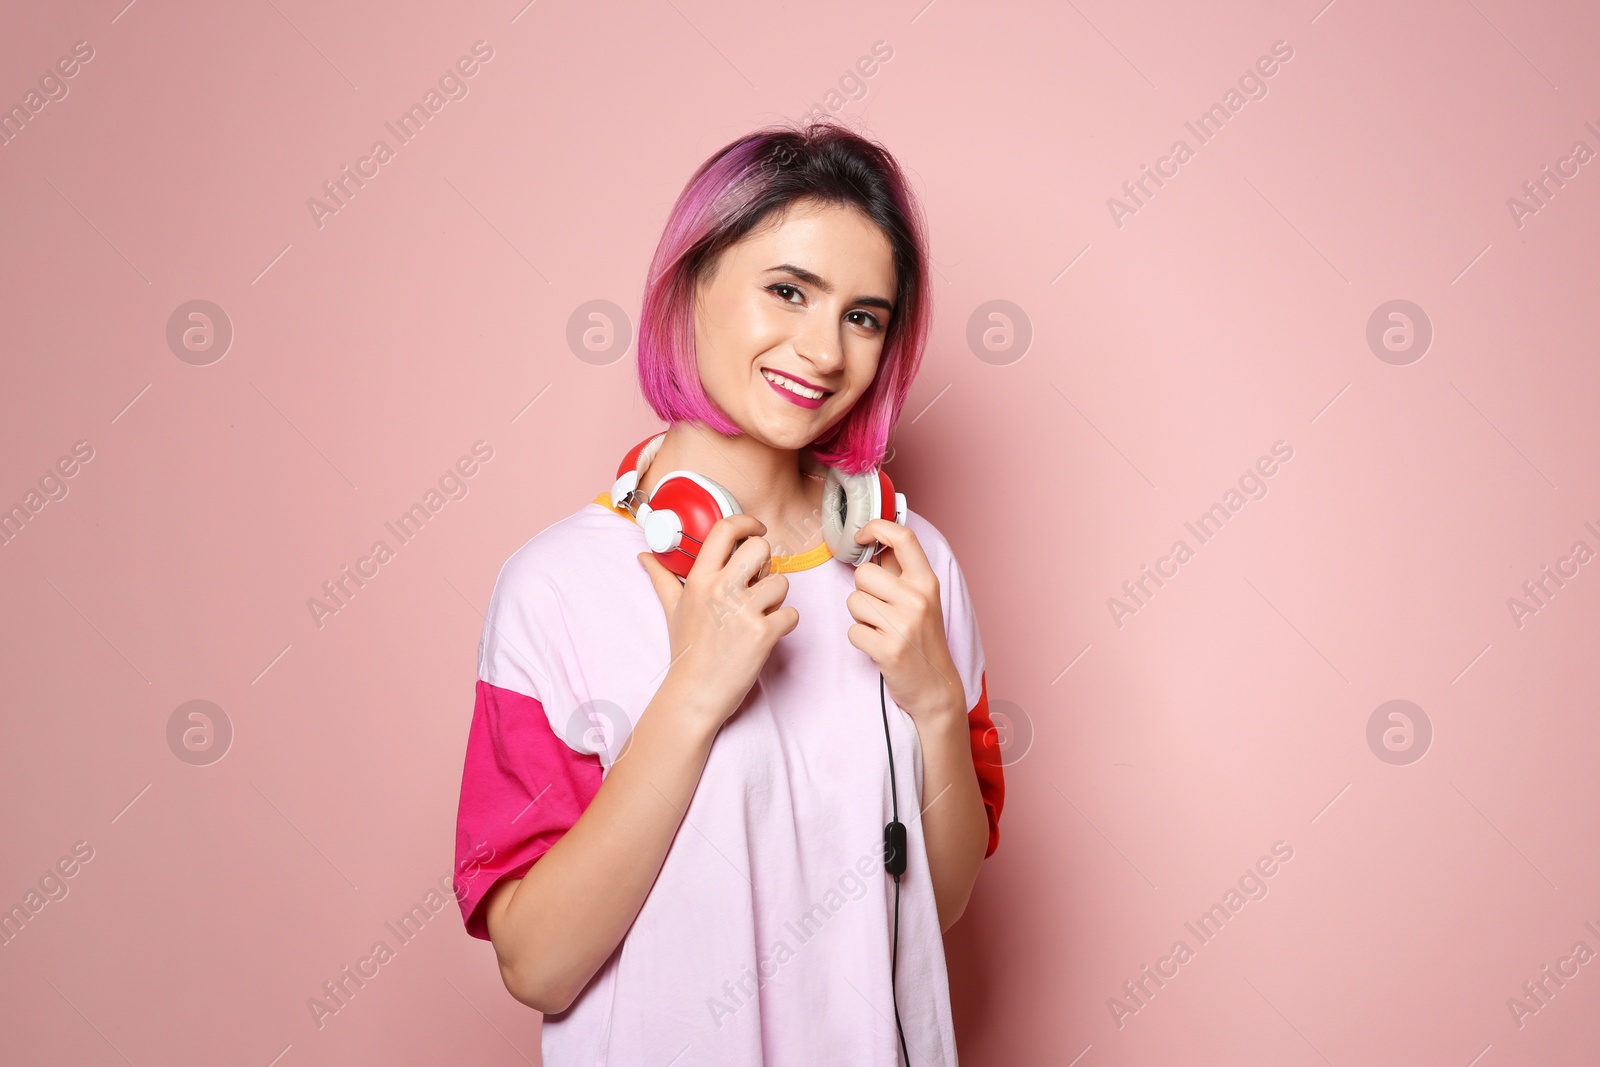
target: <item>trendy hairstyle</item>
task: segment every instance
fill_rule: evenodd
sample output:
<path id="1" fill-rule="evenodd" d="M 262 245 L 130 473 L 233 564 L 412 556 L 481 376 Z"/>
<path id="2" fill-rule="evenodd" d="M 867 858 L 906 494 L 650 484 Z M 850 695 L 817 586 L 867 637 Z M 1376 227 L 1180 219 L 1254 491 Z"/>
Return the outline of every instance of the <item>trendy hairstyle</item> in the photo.
<path id="1" fill-rule="evenodd" d="M 848 473 L 861 473 L 879 465 L 921 361 L 931 319 L 931 292 L 926 265 L 925 231 L 920 209 L 900 167 L 885 148 L 833 122 L 810 122 L 802 126 L 768 126 L 729 143 L 704 162 L 677 197 L 652 261 L 642 304 L 637 363 L 642 394 L 655 413 L 668 423 L 697 419 L 729 437 L 743 432 L 707 394 L 699 378 L 695 343 L 694 300 L 698 283 L 710 275 L 723 251 L 796 201 L 807 200 L 856 208 L 879 228 L 891 246 L 897 286 L 894 308 L 873 382 L 847 413 L 808 446 L 815 459 Z"/>

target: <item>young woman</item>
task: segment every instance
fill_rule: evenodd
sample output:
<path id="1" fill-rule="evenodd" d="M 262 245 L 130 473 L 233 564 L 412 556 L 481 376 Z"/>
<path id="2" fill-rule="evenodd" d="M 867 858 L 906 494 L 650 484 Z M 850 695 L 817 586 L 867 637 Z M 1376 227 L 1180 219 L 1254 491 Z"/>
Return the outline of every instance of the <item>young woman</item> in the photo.
<path id="1" fill-rule="evenodd" d="M 469 933 L 492 941 L 507 990 L 542 1013 L 546 1067 L 957 1064 L 941 934 L 962 915 L 982 860 L 996 850 L 1004 782 L 987 703 L 983 648 L 962 572 L 943 536 L 918 512 L 867 521 L 853 539 L 875 553 L 856 566 L 835 557 L 822 531 L 826 468 L 857 476 L 878 467 L 918 366 L 930 315 L 924 239 L 917 208 L 897 163 L 879 146 L 833 124 L 760 130 L 721 149 L 697 171 L 674 206 L 648 277 L 638 347 L 642 394 L 669 427 L 643 451 L 637 492 L 617 508 L 608 491 L 537 534 L 504 563 L 489 603 L 458 815 L 456 892 Z M 716 520 L 682 582 L 649 548 L 635 514 L 667 473 L 686 469 L 736 497 L 739 513 Z M 895 874 L 885 824 L 904 824 L 903 874 Z"/>

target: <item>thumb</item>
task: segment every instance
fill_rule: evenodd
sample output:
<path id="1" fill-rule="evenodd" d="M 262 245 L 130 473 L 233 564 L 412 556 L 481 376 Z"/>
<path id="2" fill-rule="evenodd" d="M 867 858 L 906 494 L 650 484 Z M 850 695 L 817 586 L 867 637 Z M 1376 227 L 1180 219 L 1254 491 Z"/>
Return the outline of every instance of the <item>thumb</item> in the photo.
<path id="1" fill-rule="evenodd" d="M 672 615 L 682 594 L 682 585 L 677 575 L 670 571 L 650 552 L 641 552 L 636 557 L 646 571 L 667 615 Z"/>

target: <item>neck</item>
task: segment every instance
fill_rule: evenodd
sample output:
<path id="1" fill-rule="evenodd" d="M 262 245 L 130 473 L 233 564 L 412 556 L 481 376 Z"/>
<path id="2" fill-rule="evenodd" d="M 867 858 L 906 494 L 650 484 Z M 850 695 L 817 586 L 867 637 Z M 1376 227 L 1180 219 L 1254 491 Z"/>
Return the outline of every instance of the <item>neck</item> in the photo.
<path id="1" fill-rule="evenodd" d="M 743 512 L 752 515 L 767 525 L 767 539 L 774 555 L 792 555 L 811 549 L 821 542 L 822 481 L 801 472 L 802 450 L 774 448 L 745 433 L 727 438 L 698 420 L 673 424 L 639 483 L 647 496 L 668 472 L 678 469 L 691 470 L 717 482 L 733 494 Z"/>

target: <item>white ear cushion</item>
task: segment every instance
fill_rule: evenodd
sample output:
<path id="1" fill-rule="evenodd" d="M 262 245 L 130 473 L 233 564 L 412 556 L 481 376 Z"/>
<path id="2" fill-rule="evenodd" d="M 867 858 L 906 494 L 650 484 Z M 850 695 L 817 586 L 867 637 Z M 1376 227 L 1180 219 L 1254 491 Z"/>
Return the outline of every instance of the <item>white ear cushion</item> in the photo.
<path id="1" fill-rule="evenodd" d="M 659 451 L 665 439 L 665 430 L 650 440 L 641 451 L 634 470 L 626 472 L 614 482 L 611 492 L 612 505 L 617 508 L 623 508 L 626 496 L 637 488 L 642 475 Z"/>
<path id="2" fill-rule="evenodd" d="M 858 475 L 845 474 L 835 469 L 830 469 L 825 482 L 823 504 L 823 531 L 824 539 L 834 557 L 852 565 L 859 564 L 870 552 L 873 545 L 856 543 L 855 536 L 866 523 L 879 514 L 881 486 L 876 471 Z"/>
<path id="3" fill-rule="evenodd" d="M 636 463 L 636 469 L 641 475 L 653 460 L 664 442 L 666 434 L 664 430 L 650 440 L 643 448 Z"/>
<path id="4" fill-rule="evenodd" d="M 850 562 L 847 558 L 848 551 L 843 542 L 844 511 L 846 506 L 843 487 L 830 470 L 825 476 L 822 510 L 822 529 L 824 540 L 834 557 Z"/>

